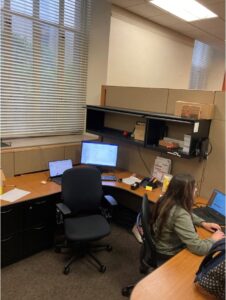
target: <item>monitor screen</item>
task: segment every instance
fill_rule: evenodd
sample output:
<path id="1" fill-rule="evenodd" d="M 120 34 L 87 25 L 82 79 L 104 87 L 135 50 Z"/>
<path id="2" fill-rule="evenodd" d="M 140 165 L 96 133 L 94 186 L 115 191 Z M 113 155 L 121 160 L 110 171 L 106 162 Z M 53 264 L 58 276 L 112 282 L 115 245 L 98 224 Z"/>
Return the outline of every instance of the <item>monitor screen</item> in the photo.
<path id="1" fill-rule="evenodd" d="M 49 167 L 50 177 L 52 177 L 61 176 L 64 172 L 66 170 L 72 168 L 72 162 L 69 158 L 69 160 L 52 161 L 49 162 Z"/>
<path id="2" fill-rule="evenodd" d="M 214 192 L 214 199 L 212 201 L 211 205 L 208 207 L 210 207 L 222 215 L 225 216 L 225 194 L 222 193 L 216 190 Z"/>
<path id="3" fill-rule="evenodd" d="M 116 167 L 117 161 L 118 145 L 110 144 L 95 142 L 82 142 L 81 157 L 81 164 L 86 164 L 98 166 L 111 167 Z"/>

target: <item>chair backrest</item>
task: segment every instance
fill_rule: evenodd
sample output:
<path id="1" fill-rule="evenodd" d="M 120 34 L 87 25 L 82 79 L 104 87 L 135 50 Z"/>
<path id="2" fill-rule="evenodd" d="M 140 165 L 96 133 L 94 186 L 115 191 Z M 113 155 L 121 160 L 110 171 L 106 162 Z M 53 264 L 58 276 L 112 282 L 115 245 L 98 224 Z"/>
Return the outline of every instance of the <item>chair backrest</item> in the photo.
<path id="1" fill-rule="evenodd" d="M 94 167 L 77 167 L 65 171 L 62 177 L 62 191 L 63 201 L 71 210 L 73 215 L 94 212 L 99 210 L 101 205 L 101 201 L 103 194 L 100 171 Z"/>
<path id="2" fill-rule="evenodd" d="M 143 257 L 147 260 L 146 263 L 150 266 L 154 268 L 157 268 L 158 264 L 157 263 L 157 254 L 155 245 L 152 239 L 150 225 L 150 204 L 146 193 L 143 197 L 142 206 L 141 216 L 141 220 L 143 231 L 143 236 L 142 236 L 144 248 Z"/>

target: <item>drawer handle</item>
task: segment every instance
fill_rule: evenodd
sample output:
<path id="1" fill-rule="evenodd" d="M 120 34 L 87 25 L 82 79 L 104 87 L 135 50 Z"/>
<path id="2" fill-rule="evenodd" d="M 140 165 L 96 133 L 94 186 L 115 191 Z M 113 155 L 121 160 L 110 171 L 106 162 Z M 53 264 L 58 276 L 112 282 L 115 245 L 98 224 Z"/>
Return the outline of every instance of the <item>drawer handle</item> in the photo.
<path id="1" fill-rule="evenodd" d="M 9 237 L 5 239 L 0 240 L 3 242 L 9 241 L 8 240 L 12 239 L 12 236 Z"/>
<path id="2" fill-rule="evenodd" d="M 45 225 L 43 225 L 39 227 L 35 227 L 34 229 L 37 230 L 41 230 L 45 228 Z"/>
<path id="3" fill-rule="evenodd" d="M 35 204 L 40 205 L 46 203 L 46 201 L 38 201 L 33 204 Z"/>
<path id="4" fill-rule="evenodd" d="M 5 214 L 10 212 L 14 210 L 12 208 L 10 209 L 5 211 L 1 211 L 2 214 Z"/>

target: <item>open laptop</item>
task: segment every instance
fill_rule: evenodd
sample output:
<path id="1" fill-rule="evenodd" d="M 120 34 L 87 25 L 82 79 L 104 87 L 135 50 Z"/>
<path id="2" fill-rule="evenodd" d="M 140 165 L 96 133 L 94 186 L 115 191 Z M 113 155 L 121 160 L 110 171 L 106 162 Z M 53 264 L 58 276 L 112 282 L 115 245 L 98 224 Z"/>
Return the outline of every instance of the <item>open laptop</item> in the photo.
<path id="1" fill-rule="evenodd" d="M 68 159 L 69 160 L 50 161 L 49 163 L 49 167 L 50 177 L 51 181 L 52 181 L 58 184 L 61 184 L 62 180 L 62 176 L 65 170 L 69 169 L 73 167 L 72 164 L 72 160 Z"/>
<path id="2" fill-rule="evenodd" d="M 225 226 L 225 194 L 215 189 L 214 189 L 212 194 L 208 202 L 207 206 L 193 209 L 193 213 L 198 216 L 204 219 L 205 221 L 210 222 L 216 223 L 222 226 Z"/>

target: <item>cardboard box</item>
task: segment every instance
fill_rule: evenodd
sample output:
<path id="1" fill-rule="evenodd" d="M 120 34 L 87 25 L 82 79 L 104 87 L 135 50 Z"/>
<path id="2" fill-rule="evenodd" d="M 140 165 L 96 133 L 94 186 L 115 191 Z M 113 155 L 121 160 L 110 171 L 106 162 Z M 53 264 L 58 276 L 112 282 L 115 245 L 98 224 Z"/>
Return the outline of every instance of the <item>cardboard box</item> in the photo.
<path id="1" fill-rule="evenodd" d="M 177 116 L 192 118 L 199 119 L 212 119 L 214 115 L 214 104 L 204 104 L 192 102 L 178 101 L 176 101 L 175 109 L 175 113 L 173 113 Z"/>
<path id="2" fill-rule="evenodd" d="M 134 139 L 142 141 L 144 141 L 145 133 L 145 128 L 146 124 L 142 122 L 137 122 L 135 126 L 134 135 Z"/>

